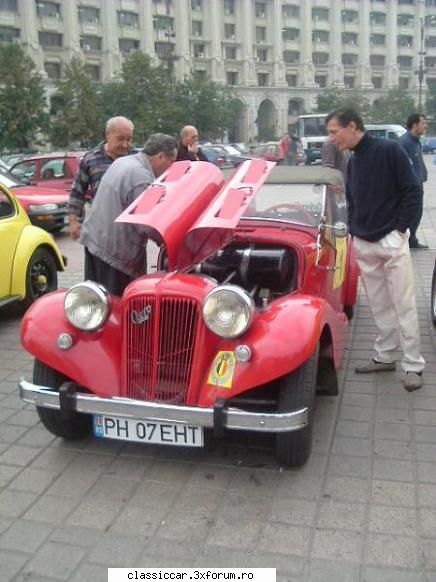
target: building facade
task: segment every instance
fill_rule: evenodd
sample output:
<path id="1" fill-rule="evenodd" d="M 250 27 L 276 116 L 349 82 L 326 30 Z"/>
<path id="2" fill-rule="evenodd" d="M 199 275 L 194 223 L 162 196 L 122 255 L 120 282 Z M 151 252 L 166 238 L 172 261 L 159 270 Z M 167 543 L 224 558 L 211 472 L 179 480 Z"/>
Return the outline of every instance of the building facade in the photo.
<path id="1" fill-rule="evenodd" d="M 108 81 L 119 71 L 124 58 L 133 51 L 140 50 L 149 55 L 155 64 L 164 62 L 180 80 L 194 72 L 233 87 L 244 107 L 234 138 L 242 141 L 253 139 L 266 128 L 277 136 L 284 133 L 299 113 L 313 111 L 318 93 L 333 83 L 348 89 L 364 89 L 371 102 L 380 97 L 391 88 L 399 86 L 409 90 L 416 101 L 424 96 L 427 85 L 436 84 L 436 0 L 51 0 L 0 0 L 0 42 L 19 42 L 43 74 L 49 95 L 62 73 L 62 65 L 76 55 L 82 56 L 91 77 L 97 81 Z"/>

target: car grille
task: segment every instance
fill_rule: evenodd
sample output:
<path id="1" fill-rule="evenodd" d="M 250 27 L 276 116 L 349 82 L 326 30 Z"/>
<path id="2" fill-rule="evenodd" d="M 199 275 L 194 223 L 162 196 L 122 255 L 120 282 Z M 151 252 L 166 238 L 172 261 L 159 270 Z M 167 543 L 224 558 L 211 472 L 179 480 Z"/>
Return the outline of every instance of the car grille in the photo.
<path id="1" fill-rule="evenodd" d="M 190 381 L 193 357 L 199 319 L 199 305 L 190 299 L 176 297 L 142 296 L 130 300 L 125 311 L 124 326 L 124 388 L 126 397 L 142 400 L 179 404 L 185 404 Z"/>

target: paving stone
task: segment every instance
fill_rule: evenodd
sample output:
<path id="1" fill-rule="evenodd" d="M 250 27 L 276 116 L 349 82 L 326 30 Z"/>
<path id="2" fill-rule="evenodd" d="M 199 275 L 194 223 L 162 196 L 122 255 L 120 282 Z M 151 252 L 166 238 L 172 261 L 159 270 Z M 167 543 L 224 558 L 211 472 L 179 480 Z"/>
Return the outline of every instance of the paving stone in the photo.
<path id="1" fill-rule="evenodd" d="M 102 534 L 100 530 L 76 526 L 64 523 L 54 530 L 50 537 L 50 542 L 80 547 L 86 549 L 93 547 L 101 538 Z"/>
<path id="2" fill-rule="evenodd" d="M 28 553 L 34 553 L 41 546 L 52 531 L 52 526 L 38 522 L 26 520 L 21 520 L 13 523 L 9 529 L 0 536 L 0 548 L 4 550 L 21 550 Z"/>
<path id="3" fill-rule="evenodd" d="M 432 570 L 436 570 L 436 540 L 423 541 L 424 557 L 425 565 L 426 569 Z"/>
<path id="4" fill-rule="evenodd" d="M 417 569 L 420 565 L 420 556 L 418 543 L 416 538 L 410 537 L 402 537 L 398 536 L 369 533 L 368 537 L 367 562 L 370 565 L 388 566 L 389 567 Z"/>
<path id="5" fill-rule="evenodd" d="M 373 480 L 372 485 L 372 494 L 371 501 L 376 504 L 413 507 L 415 506 L 415 485 L 411 483 L 379 480 Z"/>
<path id="6" fill-rule="evenodd" d="M 127 504 L 115 519 L 110 526 L 110 531 L 120 533 L 128 531 L 142 536 L 144 539 L 155 535 L 157 530 L 165 519 L 168 509 L 160 506 L 152 507 L 148 506 L 142 507 L 137 507 L 139 505 Z"/>
<path id="7" fill-rule="evenodd" d="M 28 576 L 31 581 L 34 576 L 49 576 L 63 580 L 67 580 L 71 576 L 75 569 L 81 562 L 85 554 L 85 550 L 81 548 L 70 546 L 66 546 L 53 542 L 46 544 L 25 567 L 23 573 Z"/>
<path id="8" fill-rule="evenodd" d="M 337 501 L 350 502 L 354 503 L 357 500 L 364 503 L 368 500 L 369 494 L 370 481 L 362 479 L 346 477 L 328 477 L 325 483 L 322 496 L 326 499 L 332 499 Z"/>
<path id="9" fill-rule="evenodd" d="M 418 487 L 418 507 L 429 507 L 436 508 L 436 485 L 428 484 L 418 484 L 417 489 Z"/>
<path id="10" fill-rule="evenodd" d="M 29 560 L 30 554 L 26 554 L 23 552 L 15 552 L 0 550 L 0 555 L 1 577 L 2 582 L 11 582 L 15 580 L 17 574 L 26 563 Z"/>
<path id="11" fill-rule="evenodd" d="M 32 493 L 9 490 L 3 490 L 0 494 L 0 515 L 8 517 L 18 517 L 24 513 L 34 502 L 37 496 Z"/>
<path id="12" fill-rule="evenodd" d="M 108 578 L 108 571 L 107 566 L 97 564 L 81 563 L 74 573 L 72 577 L 69 582 L 86 582 L 90 581 L 95 582 L 107 582 Z"/>
<path id="13" fill-rule="evenodd" d="M 369 523 L 369 530 L 377 533 L 396 534 L 406 536 L 416 536 L 417 532 L 416 516 L 416 512 L 415 508 L 404 508 L 389 506 L 382 506 L 374 505 L 370 508 Z"/>
<path id="14" fill-rule="evenodd" d="M 84 527 L 97 528 L 95 529 L 106 530 L 114 520 L 117 515 L 122 509 L 122 505 L 120 502 L 116 503 L 109 501 L 103 501 L 99 499 L 93 499 L 95 500 L 82 502 L 69 516 L 66 521 L 69 524 Z"/>
<path id="15" fill-rule="evenodd" d="M 228 485 L 233 478 L 233 474 L 236 469 L 212 465 L 202 464 L 193 469 L 186 484 L 188 486 L 196 486 L 210 489 L 214 489 L 222 491 L 226 490 Z"/>
<path id="16" fill-rule="evenodd" d="M 310 571 L 308 579 L 308 582 L 337 582 L 341 581 L 354 582 L 360 582 L 360 566 L 349 562 L 328 560 L 324 559 L 312 559 L 310 566 Z"/>
<path id="17" fill-rule="evenodd" d="M 326 528 L 338 530 L 352 530 L 361 531 L 364 522 L 365 512 L 365 505 L 362 504 L 337 502 L 332 499 L 325 499 L 320 502 L 317 524 L 317 528 Z"/>
<path id="18" fill-rule="evenodd" d="M 251 493 L 244 493 L 242 489 L 240 493 L 230 492 L 223 495 L 219 507 L 219 514 L 231 515 L 235 512 L 242 512 L 252 519 L 263 521 L 267 518 L 270 513 L 273 502 L 272 497 L 265 497 L 261 495 L 255 495 Z"/>
<path id="19" fill-rule="evenodd" d="M 261 534 L 259 538 L 257 547 L 259 551 L 300 556 L 307 556 L 309 549 L 309 541 L 313 531 L 309 528 L 299 527 L 287 524 L 272 523 L 264 525 Z"/>
<path id="20" fill-rule="evenodd" d="M 423 508 L 418 510 L 418 514 L 420 522 L 422 536 L 426 538 L 436 538 L 436 509 L 427 508 Z"/>
<path id="21" fill-rule="evenodd" d="M 182 540 L 196 544 L 204 541 L 214 524 L 214 520 L 204 515 L 196 514 L 192 514 L 181 512 L 170 512 L 160 524 L 156 534 L 156 536 L 163 539 Z M 236 529 L 235 533 L 231 531 L 229 535 L 234 534 L 236 540 L 238 533 Z M 241 529 L 243 529 L 243 524 L 240 525 Z M 248 527 L 247 532 L 248 535 Z"/>
<path id="22" fill-rule="evenodd" d="M 336 455 L 357 456 L 370 456 L 372 453 L 372 441 L 368 438 L 336 437 L 333 442 L 332 453 Z"/>
<path id="23" fill-rule="evenodd" d="M 137 561 L 144 547 L 144 540 L 139 536 L 135 537 L 131 535 L 121 534 L 116 534 L 112 532 L 105 535 L 100 539 L 87 556 L 87 560 L 91 563 L 98 563 L 106 566 L 106 568 L 113 567 L 132 567 Z"/>
<path id="24" fill-rule="evenodd" d="M 365 571 L 363 575 L 362 582 L 424 582 L 423 574 L 420 572 L 408 570 L 400 570 L 392 568 L 382 568 L 370 566 L 365 569 Z"/>
<path id="25" fill-rule="evenodd" d="M 384 439 L 405 441 L 409 442 L 411 438 L 410 426 L 406 424 L 395 423 L 391 422 L 378 422 L 375 426 L 375 439 Z"/>
<path id="26" fill-rule="evenodd" d="M 411 461 L 396 460 L 388 459 L 374 458 L 373 467 L 373 477 L 378 480 L 394 480 L 406 482 L 414 482 L 414 477 L 413 466 Z"/>
<path id="27" fill-rule="evenodd" d="M 417 463 L 418 471 L 418 478 L 420 482 L 436 483 L 436 463 L 431 463 L 419 462 Z"/>
<path id="28" fill-rule="evenodd" d="M 41 469 L 26 468 L 17 475 L 9 484 L 9 488 L 19 491 L 27 491 L 35 493 L 41 493 L 47 490 L 51 483 L 57 478 L 58 474 L 50 471 L 40 470 Z"/>
<path id="29" fill-rule="evenodd" d="M 414 458 L 415 448 L 412 441 L 395 441 L 383 439 L 374 439 L 374 453 L 377 457 L 404 460 L 411 460 Z"/>
<path id="30" fill-rule="evenodd" d="M 49 495 L 44 495 L 37 500 L 24 515 L 24 519 L 35 520 L 41 522 L 54 523 L 52 524 L 62 523 L 64 519 L 69 515 L 78 504 L 77 499 L 62 498 Z"/>
<path id="31" fill-rule="evenodd" d="M 194 513 L 198 513 L 211 515 L 215 513 L 221 502 L 223 493 L 214 490 L 195 487 L 187 487 L 183 490 L 182 490 L 176 498 L 172 507 L 173 510 Z"/>
<path id="32" fill-rule="evenodd" d="M 330 464 L 328 470 L 328 475 L 331 476 L 357 477 L 362 478 L 366 478 L 370 476 L 371 463 L 369 458 L 361 457 L 356 457 L 348 455 L 331 455 Z"/>
<path id="33" fill-rule="evenodd" d="M 357 437 L 365 439 L 371 437 L 372 427 L 371 423 L 367 422 L 362 422 L 350 420 L 339 420 L 336 427 L 336 437 Z"/>
<path id="34" fill-rule="evenodd" d="M 297 525 L 305 526 L 309 526 L 313 525 L 316 508 L 316 502 L 300 499 L 277 498 L 273 502 L 270 513 L 270 520 Z"/>
<path id="35" fill-rule="evenodd" d="M 347 406 L 341 406 L 339 414 L 339 420 L 346 420 L 366 422 L 371 422 L 374 418 L 374 409 L 369 407 Z"/>
<path id="36" fill-rule="evenodd" d="M 9 448 L 0 455 L 0 464 L 6 464 L 18 466 L 24 466 L 31 462 L 39 454 L 40 450 L 30 447 L 12 444 Z"/>
<path id="37" fill-rule="evenodd" d="M 315 533 L 311 556 L 317 558 L 359 563 L 361 561 L 363 552 L 363 537 L 361 532 L 347 531 L 332 529 L 317 529 Z"/>

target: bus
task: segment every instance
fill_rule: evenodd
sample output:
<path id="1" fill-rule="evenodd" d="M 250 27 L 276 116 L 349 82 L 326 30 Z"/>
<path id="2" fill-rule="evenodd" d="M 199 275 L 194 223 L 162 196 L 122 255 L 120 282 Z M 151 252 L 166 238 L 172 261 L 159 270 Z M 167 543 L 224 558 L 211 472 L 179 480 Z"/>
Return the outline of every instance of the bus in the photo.
<path id="1" fill-rule="evenodd" d="M 307 157 L 307 163 L 321 162 L 321 152 L 323 144 L 327 141 L 328 137 L 327 130 L 325 125 L 326 113 L 319 113 L 315 114 L 309 114 L 299 115 L 297 121 L 297 132 Z"/>

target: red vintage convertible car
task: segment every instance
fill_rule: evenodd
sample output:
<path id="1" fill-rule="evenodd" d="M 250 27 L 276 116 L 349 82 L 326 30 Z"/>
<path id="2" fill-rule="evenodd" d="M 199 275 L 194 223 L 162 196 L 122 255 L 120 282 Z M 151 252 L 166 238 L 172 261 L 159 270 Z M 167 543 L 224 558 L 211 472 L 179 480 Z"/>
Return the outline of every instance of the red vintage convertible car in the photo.
<path id="1" fill-rule="evenodd" d="M 348 323 L 356 299 L 357 270 L 347 229 L 344 190 L 341 174 L 331 169 L 277 167 L 263 159 L 244 162 L 226 182 L 218 168 L 206 162 L 177 162 L 155 182 L 116 220 L 144 225 L 150 237 L 161 245 L 157 273 L 141 276 L 129 285 L 122 298 L 110 296 L 102 286 L 88 281 L 39 299 L 26 314 L 22 328 L 22 344 L 35 358 L 33 381 L 20 381 L 22 400 L 35 404 L 42 423 L 54 434 L 67 439 L 81 438 L 93 431 L 95 436 L 147 443 L 202 446 L 206 429 L 219 436 L 229 429 L 275 433 L 277 458 L 283 466 L 304 465 L 311 451 L 314 400 L 316 391 L 338 394 L 336 370 L 341 360 Z"/>

